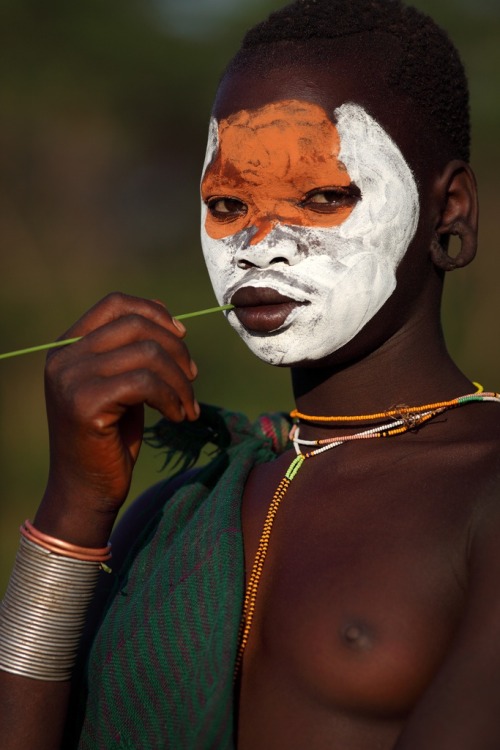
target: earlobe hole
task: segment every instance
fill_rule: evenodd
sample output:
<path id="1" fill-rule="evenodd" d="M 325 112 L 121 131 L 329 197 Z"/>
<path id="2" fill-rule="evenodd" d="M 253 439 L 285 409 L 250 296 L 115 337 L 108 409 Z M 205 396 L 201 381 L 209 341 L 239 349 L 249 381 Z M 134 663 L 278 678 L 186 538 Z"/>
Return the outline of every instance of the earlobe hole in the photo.
<path id="1" fill-rule="evenodd" d="M 460 254 L 462 247 L 462 240 L 457 236 L 451 235 L 449 239 L 447 250 L 447 255 L 455 261 Z"/>

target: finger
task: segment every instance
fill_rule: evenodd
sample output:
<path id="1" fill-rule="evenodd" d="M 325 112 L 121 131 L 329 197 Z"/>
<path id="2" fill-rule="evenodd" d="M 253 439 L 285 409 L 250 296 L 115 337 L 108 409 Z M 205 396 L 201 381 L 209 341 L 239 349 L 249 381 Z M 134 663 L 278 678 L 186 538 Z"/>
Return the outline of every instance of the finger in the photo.
<path id="1" fill-rule="evenodd" d="M 107 378 L 105 383 L 96 380 L 80 390 L 75 394 L 76 408 L 78 412 L 87 414 L 86 424 L 98 434 L 104 434 L 110 429 L 115 429 L 117 423 L 130 408 L 142 404 L 146 404 L 157 410 L 167 419 L 174 422 L 181 422 L 188 416 L 178 392 L 155 373 L 145 368 L 132 371 Z M 193 411 L 190 419 L 195 418 Z"/>
<path id="2" fill-rule="evenodd" d="M 143 361 L 141 366 L 147 366 L 165 352 L 172 358 L 183 371 L 188 379 L 192 380 L 196 377 L 197 369 L 184 342 L 163 327 L 152 321 L 136 314 L 130 314 L 113 321 L 89 333 L 80 341 L 67 348 L 53 352 L 53 362 L 65 364 L 73 360 L 82 362 L 87 356 L 115 351 L 133 344 L 144 344 L 143 349 L 136 349 L 143 352 Z M 120 370 L 126 368 L 120 363 Z M 124 361 L 121 355 L 120 362 Z"/>
<path id="3" fill-rule="evenodd" d="M 191 382 L 192 376 L 155 341 L 140 341 L 110 352 L 94 355 L 81 361 L 75 361 L 61 372 L 59 377 L 60 389 L 71 397 L 72 391 L 80 388 L 82 383 L 99 381 L 101 388 L 106 386 L 113 377 L 145 370 L 152 372 L 176 393 L 188 419 L 196 419 L 199 414 L 199 408 L 196 402 Z"/>
<path id="4" fill-rule="evenodd" d="M 178 337 L 182 338 L 186 331 L 185 327 L 171 316 L 164 305 L 156 301 L 148 300 L 120 293 L 114 292 L 104 298 L 89 310 L 69 329 L 62 335 L 60 339 L 84 336 L 90 332 L 126 315 L 136 314 L 152 321 L 165 328 Z"/>
<path id="5" fill-rule="evenodd" d="M 172 317 L 173 324 L 174 324 L 179 331 L 183 336 L 187 333 L 187 329 L 181 321 L 174 317 Z M 152 301 L 159 305 L 165 309 L 167 309 L 166 305 L 160 300 L 155 299 Z"/>

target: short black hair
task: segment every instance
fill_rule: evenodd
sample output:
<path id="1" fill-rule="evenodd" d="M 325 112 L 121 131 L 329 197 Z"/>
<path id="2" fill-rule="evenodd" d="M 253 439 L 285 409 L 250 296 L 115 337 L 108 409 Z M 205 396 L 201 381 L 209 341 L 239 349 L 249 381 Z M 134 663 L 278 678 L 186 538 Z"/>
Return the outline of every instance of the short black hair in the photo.
<path id="1" fill-rule="evenodd" d="M 259 67 L 272 66 L 276 47 L 283 44 L 296 64 L 307 63 L 321 50 L 335 50 L 335 40 L 370 32 L 383 33 L 386 40 L 391 36 L 397 39 L 395 46 L 400 50 L 391 66 L 387 84 L 408 97 L 427 113 L 429 120 L 449 145 L 453 157 L 468 161 L 470 156 L 470 121 L 468 84 L 466 74 L 458 52 L 448 36 L 429 16 L 412 7 L 404 5 L 400 0 L 297 0 L 274 12 L 265 20 L 248 31 L 238 51 L 226 70 L 226 74 L 243 69 L 259 58 Z"/>

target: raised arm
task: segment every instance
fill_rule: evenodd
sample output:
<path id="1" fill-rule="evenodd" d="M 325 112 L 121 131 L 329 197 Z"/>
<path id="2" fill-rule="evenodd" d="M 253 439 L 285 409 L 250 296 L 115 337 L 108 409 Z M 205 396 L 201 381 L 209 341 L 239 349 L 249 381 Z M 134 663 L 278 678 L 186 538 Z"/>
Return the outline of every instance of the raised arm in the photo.
<path id="1" fill-rule="evenodd" d="M 68 610 L 70 596 L 60 596 L 67 581 L 72 591 L 82 586 L 84 597 L 92 588 L 100 562 L 93 561 L 94 550 L 106 548 L 118 512 L 128 493 L 133 469 L 141 445 L 145 403 L 173 422 L 197 419 L 198 411 L 191 384 L 196 376 L 196 368 L 183 341 L 185 328 L 171 317 L 162 304 L 114 293 L 90 310 L 62 338 L 83 336 L 77 343 L 51 352 L 47 358 L 46 375 L 46 395 L 50 442 L 50 471 L 46 491 L 33 523 L 35 531 L 69 544 L 78 557 L 69 558 L 61 546 L 61 552 L 49 553 L 33 539 L 23 540 L 23 558 L 16 566 L 9 590 L 9 607 L 4 603 L 0 621 L 0 747 L 4 750 L 59 750 L 67 706 L 70 682 L 61 663 L 65 633 L 60 624 L 73 616 Z M 48 641 L 42 645 L 29 642 L 33 619 L 37 628 L 43 627 Z M 40 679 L 36 664 L 49 665 L 50 679 Z M 20 565 L 25 566 L 31 589 L 25 591 L 25 578 L 19 574 Z M 27 663 L 20 666 L 17 655 L 21 651 L 29 653 Z M 41 593 L 45 602 L 39 607 L 36 603 Z M 89 555 L 77 550 L 91 550 Z"/>

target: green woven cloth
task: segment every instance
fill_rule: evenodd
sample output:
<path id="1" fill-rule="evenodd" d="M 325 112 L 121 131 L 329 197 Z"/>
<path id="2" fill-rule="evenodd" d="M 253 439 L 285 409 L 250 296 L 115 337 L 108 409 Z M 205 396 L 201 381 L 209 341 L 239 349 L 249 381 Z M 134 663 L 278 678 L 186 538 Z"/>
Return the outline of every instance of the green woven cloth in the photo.
<path id="1" fill-rule="evenodd" d="M 256 464 L 272 460 L 288 446 L 289 422 L 281 415 L 264 415 L 253 425 L 242 415 L 219 411 L 230 433 L 229 446 L 184 484 L 138 534 L 137 540 L 119 577 L 109 609 L 94 642 L 88 661 L 88 694 L 80 738 L 76 745 L 81 750 L 111 749 L 144 750 L 229 750 L 234 747 L 234 725 L 233 674 L 244 588 L 244 560 L 240 512 L 242 492 L 249 473 Z M 165 492 L 166 483 L 160 483 L 157 492 Z"/>

